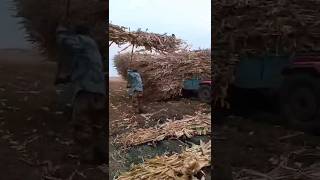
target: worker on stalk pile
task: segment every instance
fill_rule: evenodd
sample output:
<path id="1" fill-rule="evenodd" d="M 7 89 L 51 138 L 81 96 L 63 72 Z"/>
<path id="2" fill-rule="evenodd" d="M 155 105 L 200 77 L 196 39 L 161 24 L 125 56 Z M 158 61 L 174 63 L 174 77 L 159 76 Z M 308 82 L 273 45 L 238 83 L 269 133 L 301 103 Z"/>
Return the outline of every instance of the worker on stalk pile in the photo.
<path id="1" fill-rule="evenodd" d="M 84 162 L 99 164 L 107 162 L 107 135 L 106 130 L 107 126 L 106 109 L 106 85 L 105 76 L 103 72 L 103 61 L 98 46 L 91 36 L 90 29 L 88 26 L 82 25 L 78 25 L 72 29 L 61 26 L 57 27 L 56 36 L 57 44 L 58 48 L 58 52 L 60 59 L 58 62 L 58 71 L 55 84 L 72 83 L 74 88 L 72 117 L 73 131 L 74 141 L 79 145 L 80 157 Z"/>
<path id="2" fill-rule="evenodd" d="M 127 88 L 131 88 L 129 90 L 129 96 L 131 97 L 133 105 L 136 110 L 137 113 L 143 113 L 142 105 L 143 91 L 143 85 L 141 76 L 137 70 L 133 69 L 129 69 L 128 72 L 128 76 L 127 80 L 128 80 Z"/>

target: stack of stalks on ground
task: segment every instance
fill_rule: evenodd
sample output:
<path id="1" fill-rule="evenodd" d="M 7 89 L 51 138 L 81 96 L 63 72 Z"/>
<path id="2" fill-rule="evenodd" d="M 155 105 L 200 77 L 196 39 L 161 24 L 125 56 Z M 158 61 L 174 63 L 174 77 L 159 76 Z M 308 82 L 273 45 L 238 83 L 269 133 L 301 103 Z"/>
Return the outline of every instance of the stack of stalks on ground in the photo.
<path id="1" fill-rule="evenodd" d="M 122 173 L 116 180 L 124 180 L 147 179 L 155 179 L 178 180 L 201 179 L 206 175 L 200 171 L 205 167 L 210 166 L 211 162 L 211 141 L 204 143 L 200 141 L 200 145 L 194 145 L 190 148 L 188 148 L 180 154 L 175 154 L 168 156 L 165 155 L 151 159 L 146 160 L 144 163 L 132 167 L 132 169 L 128 172 Z"/>
<path id="2" fill-rule="evenodd" d="M 265 55 L 293 55 L 299 53 L 306 53 L 320 50 L 320 10 L 319 12 L 320 1 L 314 0 L 308 0 L 304 1 L 298 0 L 269 0 L 265 1 L 251 0 L 217 0 L 213 2 L 214 9 L 213 12 L 214 23 L 213 27 L 214 42 L 213 63 L 216 67 L 216 85 L 218 89 L 224 89 L 232 80 L 232 73 L 234 66 L 234 59 L 240 60 L 248 56 Z"/>
<path id="3" fill-rule="evenodd" d="M 211 114 L 206 115 L 204 114 L 197 114 L 196 116 L 186 117 L 184 119 L 175 121 L 170 121 L 163 124 L 158 127 L 153 127 L 145 129 L 138 129 L 128 133 L 122 134 L 115 139 L 115 143 L 116 142 L 122 145 L 122 147 L 127 147 L 134 146 L 146 143 L 160 141 L 166 138 L 174 137 L 175 138 L 179 138 L 183 136 L 190 138 L 197 135 L 207 135 L 211 133 Z"/>
<path id="4" fill-rule="evenodd" d="M 114 61 L 115 66 L 120 75 L 125 79 L 127 79 L 127 71 L 129 67 L 138 70 L 142 77 L 144 84 L 144 96 L 146 100 L 164 100 L 176 97 L 180 95 L 183 85 L 183 81 L 190 78 L 194 77 L 198 77 L 202 79 L 211 79 L 211 54 L 210 50 L 201 50 L 199 51 L 182 51 L 173 53 L 165 54 L 160 54 L 134 53 L 131 62 L 131 54 L 129 53 L 120 54 L 115 56 Z"/>

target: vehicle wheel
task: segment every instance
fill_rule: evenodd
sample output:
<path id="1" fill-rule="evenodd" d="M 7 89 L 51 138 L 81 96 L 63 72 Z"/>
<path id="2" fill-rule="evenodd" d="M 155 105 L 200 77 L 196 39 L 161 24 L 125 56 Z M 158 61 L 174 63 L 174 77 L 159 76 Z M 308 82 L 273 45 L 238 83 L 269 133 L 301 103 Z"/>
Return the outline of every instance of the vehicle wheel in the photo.
<path id="1" fill-rule="evenodd" d="M 201 85 L 198 92 L 198 96 L 199 98 L 202 102 L 211 103 L 212 99 L 212 91 L 210 86 L 206 85 Z"/>
<path id="2" fill-rule="evenodd" d="M 319 117 L 320 99 L 320 83 L 319 79 L 314 77 L 310 75 L 302 74 L 289 75 L 291 76 L 286 77 L 281 91 L 281 110 L 286 122 L 290 125 L 294 127 L 301 128 L 304 130 L 309 130 L 313 129 L 318 126 L 317 117 Z"/>
<path id="3" fill-rule="evenodd" d="M 192 97 L 192 91 L 184 89 L 183 90 L 182 88 L 181 93 L 184 98 L 188 98 Z"/>

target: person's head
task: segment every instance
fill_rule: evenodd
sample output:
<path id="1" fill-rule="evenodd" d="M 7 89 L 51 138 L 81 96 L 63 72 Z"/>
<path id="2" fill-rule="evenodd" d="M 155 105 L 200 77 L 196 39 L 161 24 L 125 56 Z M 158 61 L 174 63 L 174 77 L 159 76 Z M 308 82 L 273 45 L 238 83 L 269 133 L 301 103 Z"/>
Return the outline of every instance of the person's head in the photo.
<path id="1" fill-rule="evenodd" d="M 76 25 L 74 29 L 74 30 L 76 34 L 85 35 L 89 35 L 91 34 L 91 30 L 89 26 L 82 24 L 78 25 Z"/>
<path id="2" fill-rule="evenodd" d="M 128 72 L 139 72 L 135 69 L 130 69 L 129 67 Z"/>

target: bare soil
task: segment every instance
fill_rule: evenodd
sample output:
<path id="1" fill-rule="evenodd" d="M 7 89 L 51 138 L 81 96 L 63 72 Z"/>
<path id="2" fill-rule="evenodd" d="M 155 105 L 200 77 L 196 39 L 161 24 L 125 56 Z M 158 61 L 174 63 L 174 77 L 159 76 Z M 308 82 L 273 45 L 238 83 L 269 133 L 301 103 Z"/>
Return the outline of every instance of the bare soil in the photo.
<path id="1" fill-rule="evenodd" d="M 56 87 L 53 85 L 56 66 L 55 63 L 47 61 L 37 53 L 29 50 L 9 49 L 0 51 L 0 159 L 1 179 L 10 180 L 35 180 L 55 178 L 60 179 L 67 179 L 67 178 L 80 180 L 85 179 L 96 180 L 107 179 L 107 175 L 99 167 L 87 164 L 81 164 L 77 158 L 74 149 L 74 145 L 70 133 L 71 128 L 70 121 L 70 110 L 66 105 L 69 101 L 69 97 L 65 92 L 65 87 Z"/>

